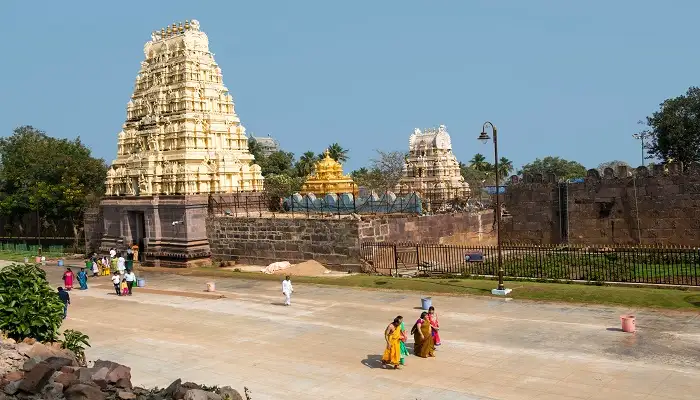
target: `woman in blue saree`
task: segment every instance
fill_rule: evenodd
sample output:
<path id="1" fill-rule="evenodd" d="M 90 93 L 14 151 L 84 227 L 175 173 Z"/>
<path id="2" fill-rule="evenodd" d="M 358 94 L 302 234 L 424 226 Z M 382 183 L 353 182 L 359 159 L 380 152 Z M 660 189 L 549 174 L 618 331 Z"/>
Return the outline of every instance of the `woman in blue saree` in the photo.
<path id="1" fill-rule="evenodd" d="M 88 289 L 87 281 L 88 277 L 87 273 L 86 273 L 84 268 L 81 268 L 80 272 L 77 275 L 78 282 L 81 290 L 85 290 Z"/>

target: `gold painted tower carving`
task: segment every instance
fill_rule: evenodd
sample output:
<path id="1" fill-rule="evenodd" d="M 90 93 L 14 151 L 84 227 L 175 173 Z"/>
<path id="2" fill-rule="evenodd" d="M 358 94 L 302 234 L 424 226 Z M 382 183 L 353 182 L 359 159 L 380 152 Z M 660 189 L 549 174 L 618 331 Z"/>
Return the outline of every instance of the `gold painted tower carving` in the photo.
<path id="1" fill-rule="evenodd" d="M 235 111 L 233 99 L 223 83 L 222 73 L 209 49 L 208 37 L 201 29 L 197 20 L 171 25 L 153 33 L 144 47 L 145 59 L 137 76 L 134 92 L 127 106 L 127 119 L 118 135 L 117 157 L 108 171 L 105 193 L 109 196 L 129 195 L 134 196 L 147 196 L 165 194 L 231 193 L 241 191 L 257 191 L 263 189 L 263 179 L 259 165 L 253 164 L 254 156 L 248 152 L 248 139 Z"/>
<path id="2" fill-rule="evenodd" d="M 324 195 L 330 193 L 349 193 L 356 194 L 357 188 L 352 178 L 343 174 L 342 165 L 331 157 L 327 149 L 324 154 L 324 158 L 318 161 L 315 165 L 315 171 L 305 182 L 302 188 L 302 194 L 312 193 L 319 195 Z"/>

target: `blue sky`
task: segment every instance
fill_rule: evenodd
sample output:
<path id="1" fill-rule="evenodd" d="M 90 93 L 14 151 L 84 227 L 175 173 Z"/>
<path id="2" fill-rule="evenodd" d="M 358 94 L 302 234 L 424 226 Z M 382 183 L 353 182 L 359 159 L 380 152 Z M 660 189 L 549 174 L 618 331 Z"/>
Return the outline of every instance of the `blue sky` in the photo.
<path id="1" fill-rule="evenodd" d="M 544 156 L 557 155 L 591 167 L 616 158 L 638 166 L 641 157 L 639 143 L 630 136 L 639 129 L 636 122 L 657 109 L 660 102 L 698 84 L 700 65 L 696 28 L 700 2 L 631 0 L 573 2 L 560 0 L 460 1 L 391 0 L 381 1 L 178 1 L 4 1 L 0 2 L 2 44 L 0 134 L 9 135 L 16 126 L 30 124 L 60 138 L 80 136 L 96 155 L 111 161 L 116 153 L 116 135 L 121 127 L 143 53 L 143 46 L 153 30 L 186 19 L 199 19 L 247 131 L 276 137 L 285 149 L 299 155 L 309 149 L 319 152 L 334 141 L 351 150 L 346 171 L 365 165 L 377 149 L 406 151 L 412 128 L 447 125 L 457 157 L 466 162 L 478 151 L 492 158 L 492 149 L 475 140 L 485 119 L 493 121 L 499 128 L 499 152 L 518 166 Z"/>

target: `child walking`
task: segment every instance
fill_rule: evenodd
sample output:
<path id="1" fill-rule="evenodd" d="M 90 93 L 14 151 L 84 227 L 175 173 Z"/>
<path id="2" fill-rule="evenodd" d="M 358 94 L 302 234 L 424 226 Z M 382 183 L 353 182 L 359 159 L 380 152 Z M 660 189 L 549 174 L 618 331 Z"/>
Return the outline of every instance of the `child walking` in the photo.
<path id="1" fill-rule="evenodd" d="M 118 272 L 118 271 L 115 270 L 111 278 L 112 281 L 117 295 L 121 297 L 121 292 L 120 288 L 121 278 Z"/>

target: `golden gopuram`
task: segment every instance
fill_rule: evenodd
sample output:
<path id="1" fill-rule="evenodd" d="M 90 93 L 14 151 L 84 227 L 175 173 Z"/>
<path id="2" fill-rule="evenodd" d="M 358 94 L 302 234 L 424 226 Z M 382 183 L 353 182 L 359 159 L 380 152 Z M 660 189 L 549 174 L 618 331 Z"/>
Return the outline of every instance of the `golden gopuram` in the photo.
<path id="1" fill-rule="evenodd" d="M 197 19 L 183 23 L 175 24 L 154 32 L 144 47 L 145 58 L 138 73 L 133 94 L 127 106 L 127 118 L 118 136 L 117 156 L 108 172 L 106 183 L 106 196 L 138 196 L 248 192 L 263 190 L 261 170 L 248 150 L 248 139 L 234 107 L 233 99 L 223 81 L 222 72 L 209 49 L 208 35 L 201 31 Z"/>
<path id="2" fill-rule="evenodd" d="M 91 233 L 90 250 L 104 252 L 114 247 L 120 252 L 138 245 L 138 258 L 142 266 L 159 266 L 182 267 L 207 264 L 211 253 L 206 230 L 206 219 L 213 201 L 227 202 L 253 199 L 253 203 L 259 200 L 263 189 L 261 170 L 248 150 L 248 138 L 234 107 L 233 98 L 223 82 L 222 72 L 209 48 L 209 40 L 196 19 L 175 23 L 153 32 L 143 48 L 145 59 L 141 62 L 132 95 L 126 107 L 126 119 L 117 137 L 117 156 L 107 173 L 105 197 L 101 200 L 99 213 L 94 218 L 103 223 Z"/>
<path id="3" fill-rule="evenodd" d="M 318 196 L 322 196 L 329 193 L 341 194 L 346 192 L 357 196 L 358 188 L 351 177 L 343 174 L 342 164 L 330 157 L 328 150 L 324 151 L 324 157 L 315 164 L 315 170 L 313 174 L 309 176 L 303 185 L 301 194 L 307 194 L 312 193 Z"/>

